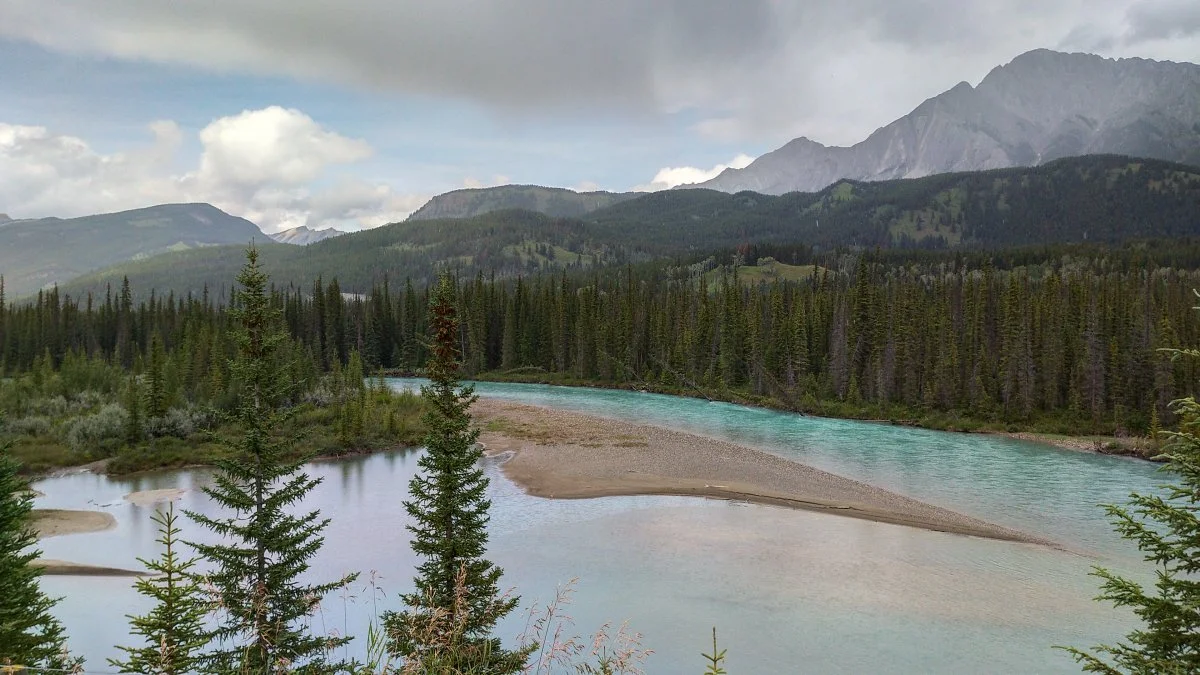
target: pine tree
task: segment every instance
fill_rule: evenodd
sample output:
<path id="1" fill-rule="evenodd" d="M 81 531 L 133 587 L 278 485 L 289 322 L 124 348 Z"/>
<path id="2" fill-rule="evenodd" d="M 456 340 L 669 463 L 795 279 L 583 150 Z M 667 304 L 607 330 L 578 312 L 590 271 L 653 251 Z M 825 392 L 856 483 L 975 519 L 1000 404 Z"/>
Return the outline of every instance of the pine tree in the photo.
<path id="1" fill-rule="evenodd" d="M 124 673 L 138 673 L 150 675 L 176 675 L 196 671 L 200 665 L 200 652 L 208 642 L 203 621 L 210 609 L 199 582 L 192 571 L 197 559 L 181 559 L 178 554 L 179 532 L 175 510 L 172 502 L 165 512 L 157 512 L 152 518 L 159 527 L 159 541 L 164 548 L 161 558 L 150 561 L 138 559 L 154 576 L 141 577 L 136 583 L 137 592 L 154 600 L 156 604 L 147 615 L 130 616 L 130 634 L 144 637 L 144 647 L 117 647 L 127 654 L 127 660 L 109 659 L 109 664 Z"/>
<path id="2" fill-rule="evenodd" d="M 220 471 L 205 494 L 233 515 L 218 518 L 188 511 L 193 520 L 219 536 L 219 544 L 189 544 L 215 567 L 207 578 L 222 609 L 217 625 L 209 636 L 215 651 L 205 655 L 207 671 L 248 673 L 333 672 L 345 664 L 326 662 L 326 656 L 349 639 L 311 635 L 305 621 L 316 611 L 323 596 L 352 582 L 354 575 L 332 582 L 310 586 L 299 581 L 323 543 L 322 532 L 330 523 L 316 511 L 296 515 L 292 509 L 320 482 L 301 471 L 307 457 L 289 459 L 290 442 L 277 440 L 276 435 L 292 416 L 279 405 L 287 393 L 277 360 L 285 339 L 280 327 L 281 311 L 273 307 L 267 292 L 267 276 L 260 267 L 256 248 L 247 250 L 247 262 L 237 278 L 236 308 L 231 310 L 239 352 L 230 369 L 240 388 L 236 420 L 243 431 L 240 439 L 228 443 L 229 457 L 216 463 Z"/>
<path id="3" fill-rule="evenodd" d="M 483 557 L 486 549 L 490 501 L 485 497 L 489 481 L 477 464 L 483 454 L 475 442 L 480 431 L 471 429 L 470 406 L 477 398 L 470 386 L 459 388 L 459 322 L 456 316 L 453 279 L 441 277 L 429 303 L 433 351 L 427 371 L 431 384 L 421 389 L 428 408 L 423 420 L 429 431 L 423 440 L 427 451 L 418 462 L 423 471 L 410 481 L 411 499 L 404 504 L 414 521 L 412 547 L 425 561 L 419 566 L 415 592 L 402 596 L 408 610 L 384 616 L 392 653 L 405 659 L 452 673 L 470 667 L 480 673 L 512 673 L 520 671 L 530 651 L 510 652 L 502 649 L 499 639 L 490 635 L 496 621 L 514 610 L 519 599 L 499 594 L 498 583 L 503 571 Z"/>
<path id="4" fill-rule="evenodd" d="M 1179 431 L 1168 434 L 1170 440 L 1165 453 L 1168 460 L 1165 470 L 1177 477 L 1177 482 L 1162 486 L 1166 496 L 1133 494 L 1127 507 L 1108 505 L 1106 509 L 1120 534 L 1138 545 L 1145 559 L 1156 566 L 1156 579 L 1153 590 L 1102 568 L 1096 568 L 1094 574 L 1104 580 L 1101 598 L 1119 607 L 1130 607 L 1145 624 L 1127 636 L 1126 641 L 1115 645 L 1100 645 L 1091 653 L 1072 648 L 1068 650 L 1088 673 L 1178 674 L 1200 672 L 1200 584 L 1195 580 L 1200 568 L 1200 403 L 1193 397 L 1174 401 L 1173 407 L 1179 418 Z M 1200 358 L 1200 350 L 1176 350 L 1174 354 Z M 1111 657 L 1112 663 L 1104 661 L 1104 656 Z"/>
<path id="5" fill-rule="evenodd" d="M 152 336 L 149 352 L 149 358 L 146 369 L 146 379 L 144 393 L 144 413 L 149 418 L 161 417 L 167 413 L 167 399 L 165 377 L 165 354 L 160 334 L 156 333 Z"/>
<path id="6" fill-rule="evenodd" d="M 63 626 L 50 614 L 57 601 L 46 596 L 38 586 L 42 570 L 32 563 L 41 553 L 36 548 L 37 536 L 31 524 L 32 498 L 28 483 L 18 475 L 18 463 L 9 455 L 9 446 L 0 446 L 0 664 L 6 663 L 34 667 L 68 667 Z"/>
<path id="7" fill-rule="evenodd" d="M 124 403 L 128 414 L 126 421 L 124 433 L 126 442 L 132 446 L 139 442 L 143 435 L 142 412 L 142 402 L 136 376 L 131 376 L 128 381 Z"/>

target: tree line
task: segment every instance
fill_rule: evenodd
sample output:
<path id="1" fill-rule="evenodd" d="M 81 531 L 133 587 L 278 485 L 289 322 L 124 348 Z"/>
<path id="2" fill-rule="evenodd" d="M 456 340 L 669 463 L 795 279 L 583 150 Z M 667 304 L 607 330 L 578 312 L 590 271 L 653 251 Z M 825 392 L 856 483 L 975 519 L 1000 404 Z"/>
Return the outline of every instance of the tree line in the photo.
<path id="1" fill-rule="evenodd" d="M 986 257 L 925 259 L 866 254 L 841 256 L 807 268 L 807 279 L 771 278 L 772 262 L 628 267 L 582 275 L 553 274 L 513 279 L 461 278 L 456 296 L 463 319 L 459 337 L 467 376 L 531 375 L 553 380 L 651 386 L 734 399 L 741 397 L 811 412 L 910 419 L 941 415 L 991 423 L 1036 426 L 1065 433 L 1143 433 L 1173 418 L 1167 404 L 1191 391 L 1196 365 L 1158 357 L 1158 351 L 1200 341 L 1200 324 L 1191 309 L 1190 288 L 1200 285 L 1195 269 L 1116 266 L 1106 258 L 1067 258 L 1003 268 Z M 127 284 L 102 298 L 73 299 L 48 290 L 31 303 L 0 307 L 0 362 L 8 373 L 28 371 L 40 360 L 55 364 L 83 354 L 128 366 L 145 357 L 158 339 L 170 364 L 170 386 L 193 392 L 216 388 L 228 378 L 227 304 L 209 296 L 154 297 L 135 303 Z M 316 279 L 310 288 L 289 287 L 272 292 L 299 357 L 288 361 L 315 372 L 342 366 L 357 352 L 368 371 L 418 372 L 427 358 L 426 289 L 383 281 L 364 294 L 343 294 L 336 279 Z"/>

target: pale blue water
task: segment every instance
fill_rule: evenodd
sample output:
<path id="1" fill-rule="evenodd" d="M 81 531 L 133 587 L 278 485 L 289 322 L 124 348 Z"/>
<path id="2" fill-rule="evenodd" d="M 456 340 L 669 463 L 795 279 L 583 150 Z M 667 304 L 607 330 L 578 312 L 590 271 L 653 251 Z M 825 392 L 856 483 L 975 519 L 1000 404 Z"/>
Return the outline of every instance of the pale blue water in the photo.
<path id="1" fill-rule="evenodd" d="M 1079 672 L 1070 659 L 1049 647 L 1054 644 L 1086 645 L 1117 638 L 1130 628 L 1131 617 L 1091 600 L 1098 588 L 1086 572 L 1095 562 L 1144 574 L 1135 552 L 1113 534 L 1096 503 L 1122 501 L 1131 490 L 1150 491 L 1163 479 L 1146 463 L 1059 450 L 997 437 L 931 432 L 901 427 L 806 417 L 690 399 L 618 391 L 483 383 L 480 394 L 681 429 L 751 445 L 976 516 L 1055 539 L 1090 556 L 812 513 L 680 497 L 626 497 L 589 500 L 547 500 L 526 496 L 490 463 L 493 506 L 491 557 L 506 569 L 504 585 L 517 587 L 525 603 L 550 600 L 558 583 L 580 578 L 570 613 L 580 634 L 627 619 L 656 653 L 646 662 L 647 673 L 701 673 L 712 626 L 717 625 L 731 673 L 1012 673 Z M 361 635 L 375 610 L 396 607 L 395 593 L 408 589 L 413 567 L 402 504 L 416 456 L 397 453 L 312 465 L 311 471 L 325 480 L 309 502 L 335 520 L 314 570 L 322 580 L 350 571 L 378 571 L 385 594 L 372 604 L 361 580 L 354 600 L 330 599 L 316 626 Z M 120 498 L 130 491 L 203 484 L 205 471 L 180 471 L 117 479 L 84 474 L 38 482 L 40 507 L 103 508 L 118 517 L 116 530 L 43 541 L 46 557 L 124 567 L 156 554 L 150 508 L 132 506 Z M 123 614 L 143 608 L 128 579 L 48 577 L 44 584 L 65 599 L 59 609 L 75 646 L 98 671 L 116 643 L 127 641 Z M 209 511 L 202 494 L 192 490 L 181 500 L 185 508 Z M 522 631 L 524 617 L 513 617 L 498 630 L 508 639 Z M 394 387 L 416 386 L 413 380 L 395 380 Z"/>

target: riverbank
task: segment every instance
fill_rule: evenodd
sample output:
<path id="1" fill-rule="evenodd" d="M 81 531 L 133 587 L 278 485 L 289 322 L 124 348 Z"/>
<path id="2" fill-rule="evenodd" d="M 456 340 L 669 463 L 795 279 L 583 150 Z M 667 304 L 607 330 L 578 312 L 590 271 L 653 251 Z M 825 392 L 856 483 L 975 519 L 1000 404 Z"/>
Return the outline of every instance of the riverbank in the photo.
<path id="1" fill-rule="evenodd" d="M 482 432 L 480 438 L 489 455 L 510 454 L 502 469 L 506 475 L 532 495 L 554 498 L 578 498 L 650 494 L 698 496 L 795 508 L 965 535 L 1054 546 L 1053 542 L 925 503 L 758 450 L 701 436 L 646 425 L 485 398 L 475 402 L 471 413 Z"/>
<path id="2" fill-rule="evenodd" d="M 1086 433 L 1079 430 L 1062 434 L 1062 422 L 1047 422 L 1043 424 L 1019 425 L 975 418 L 956 412 L 925 412 L 894 407 L 882 409 L 876 406 L 856 405 L 845 402 L 820 401 L 809 398 L 802 402 L 727 390 L 701 390 L 694 387 L 669 386 L 660 383 L 608 382 L 578 379 L 540 371 L 508 373 L 482 373 L 472 377 L 479 381 L 633 391 L 711 400 L 827 418 L 879 423 L 949 432 L 994 434 L 1050 445 L 1064 449 L 1128 457 L 1156 462 L 1159 454 L 1148 438 Z"/>

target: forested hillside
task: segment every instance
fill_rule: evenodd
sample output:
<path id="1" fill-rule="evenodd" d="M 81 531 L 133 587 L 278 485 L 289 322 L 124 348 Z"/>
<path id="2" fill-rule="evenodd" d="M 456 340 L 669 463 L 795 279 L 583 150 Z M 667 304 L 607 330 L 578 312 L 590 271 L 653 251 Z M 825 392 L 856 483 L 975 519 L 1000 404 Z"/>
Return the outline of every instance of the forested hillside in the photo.
<path id="1" fill-rule="evenodd" d="M 776 197 L 746 192 L 731 195 L 710 190 L 680 190 L 656 193 L 593 213 L 590 219 L 614 237 L 629 237 L 646 249 L 670 255 L 685 245 L 695 248 L 736 245 L 743 242 L 804 242 L 818 246 L 858 245 L 863 247 L 994 248 L 1056 242 L 1116 242 L 1136 238 L 1193 236 L 1200 233 L 1200 169 L 1172 163 L 1112 156 L 1066 158 L 1038 167 L 936 175 L 918 179 L 875 182 L 841 181 L 817 193 L 790 193 Z"/>
<path id="2" fill-rule="evenodd" d="M 0 220 L 0 276 L 4 277 L 10 296 L 31 294 L 43 287 L 64 283 L 84 273 L 131 260 L 138 260 L 170 251 L 184 251 L 206 246 L 229 244 L 244 246 L 255 238 L 265 238 L 257 226 L 247 220 L 232 216 L 208 204 L 167 204 L 142 209 L 68 219 Z"/>
<path id="3" fill-rule="evenodd" d="M 732 195 L 706 190 L 679 190 L 651 194 L 594 212 L 584 220 L 551 217 L 528 211 L 500 211 L 469 219 L 408 221 L 315 243 L 304 248 L 263 246 L 264 265 L 278 285 L 306 286 L 315 276 L 338 277 L 344 291 L 362 293 L 386 277 L 426 283 L 443 268 L 469 276 L 479 272 L 504 278 L 556 270 L 580 271 L 596 265 L 621 265 L 665 258 L 701 258 L 715 251 L 756 244 L 802 244 L 822 251 L 842 246 L 869 250 L 877 247 L 987 249 L 1058 242 L 1114 243 L 1134 239 L 1200 236 L 1200 170 L 1170 163 L 1100 156 L 1061 160 L 1043 166 L 874 183 L 841 182 L 816 194 L 796 193 L 775 197 L 750 193 Z M 240 246 L 184 251 L 124 264 L 80 278 L 63 287 L 74 296 L 89 291 L 98 294 L 128 277 L 137 293 L 149 288 L 182 293 L 225 288 L 241 262 Z"/>
<path id="4" fill-rule="evenodd" d="M 580 192 L 563 188 L 546 187 L 534 185 L 502 185 L 488 188 L 472 188 L 456 190 L 435 196 L 419 209 L 409 216 L 408 220 L 425 220 L 469 218 L 497 211 L 516 209 L 533 211 L 554 217 L 581 217 L 590 212 L 636 197 L 638 193 L 617 193 L 600 191 Z"/>

